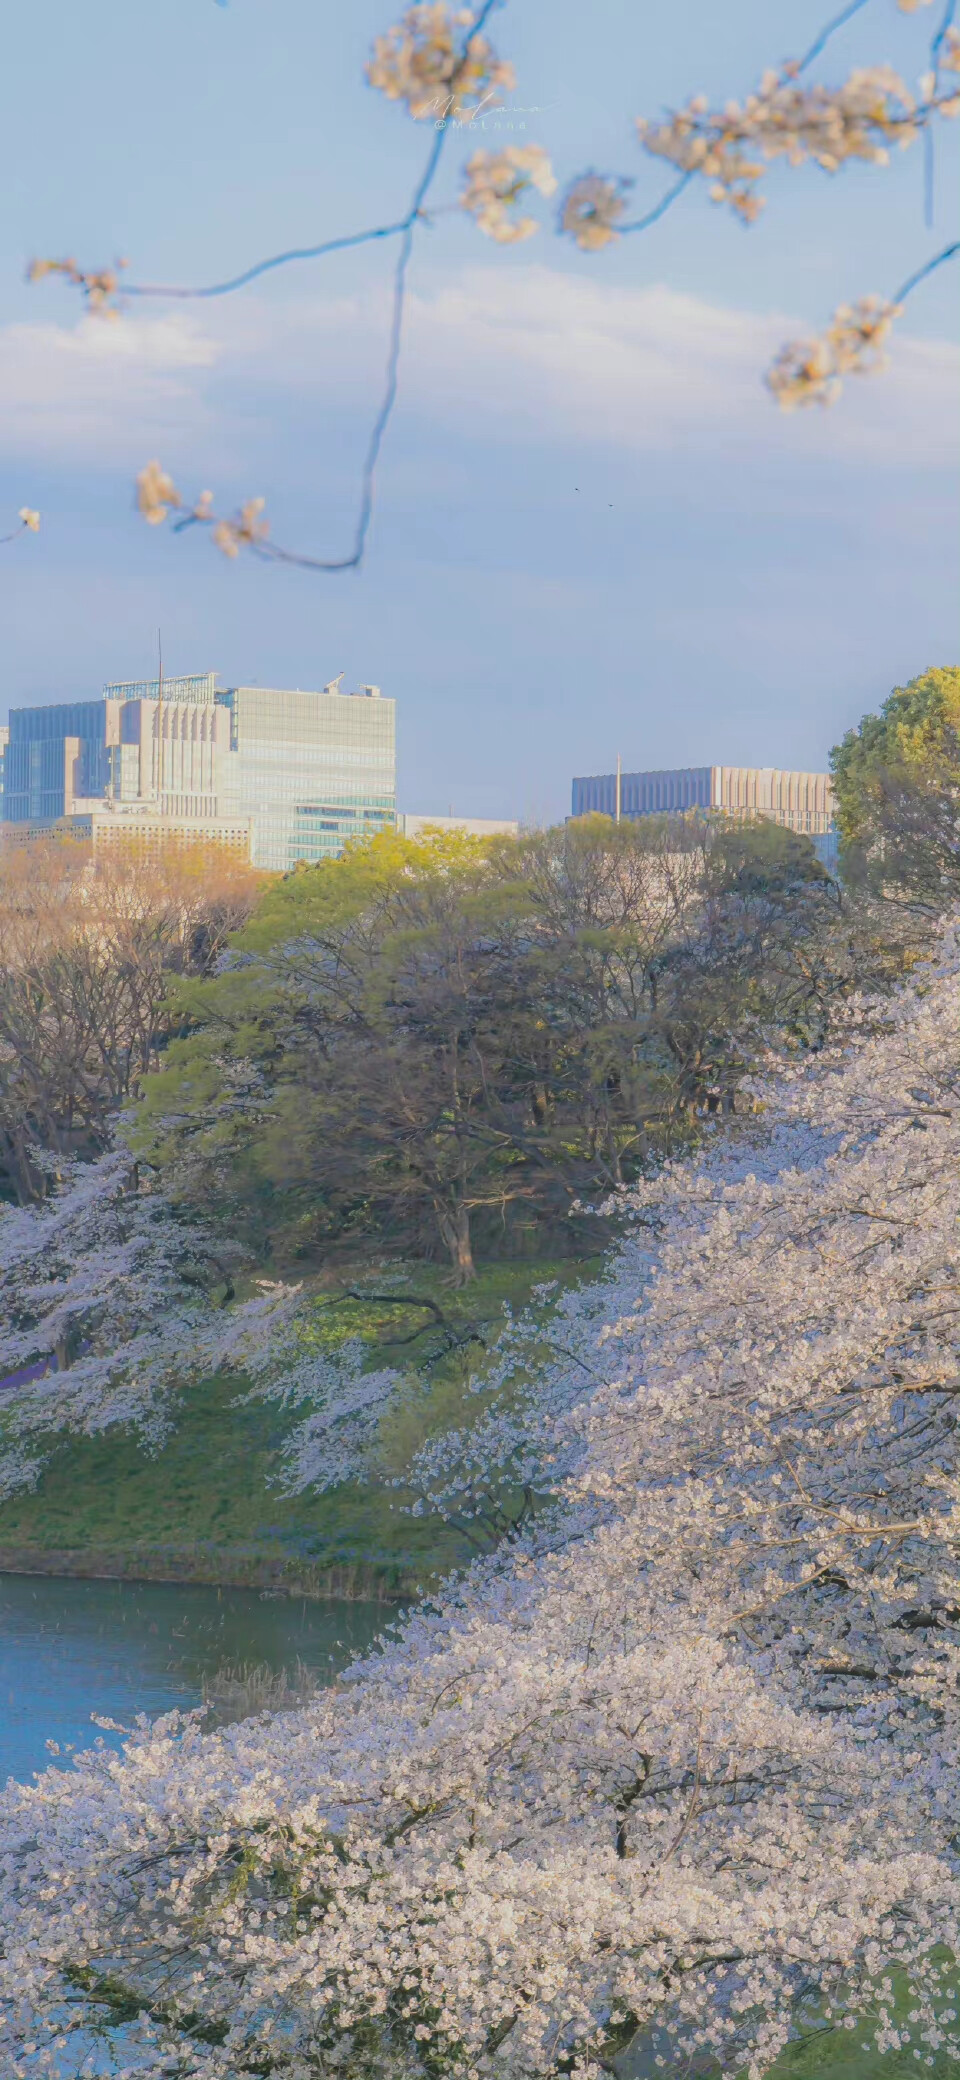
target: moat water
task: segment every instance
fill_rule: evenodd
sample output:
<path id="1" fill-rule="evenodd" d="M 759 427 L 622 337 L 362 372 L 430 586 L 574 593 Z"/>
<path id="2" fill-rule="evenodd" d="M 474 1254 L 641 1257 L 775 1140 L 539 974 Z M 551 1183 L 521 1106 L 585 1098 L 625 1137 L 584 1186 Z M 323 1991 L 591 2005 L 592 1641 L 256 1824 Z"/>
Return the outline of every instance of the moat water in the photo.
<path id="1" fill-rule="evenodd" d="M 397 1613 L 391 1606 L 369 1602 L 295 1600 L 248 1590 L 0 1575 L 0 1787 L 10 1775 L 23 1781 L 48 1766 L 69 1766 L 69 1750 L 89 1747 L 102 1731 L 90 1722 L 92 1712 L 129 1724 L 134 1716 L 196 1706 L 224 1668 L 264 1668 L 296 1678 L 306 1669 L 320 1682 L 329 1681 L 355 1653 L 365 1650 Z M 102 1738 L 119 1745 L 123 1735 L 104 1733 Z M 46 1744 L 52 1740 L 62 1752 L 53 1756 Z"/>

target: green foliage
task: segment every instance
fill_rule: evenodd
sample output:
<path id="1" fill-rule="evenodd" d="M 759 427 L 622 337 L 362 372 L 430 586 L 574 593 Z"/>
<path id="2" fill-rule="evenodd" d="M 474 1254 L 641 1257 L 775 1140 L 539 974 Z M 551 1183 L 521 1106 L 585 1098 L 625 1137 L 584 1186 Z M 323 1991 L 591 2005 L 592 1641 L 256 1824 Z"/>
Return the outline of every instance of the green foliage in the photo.
<path id="1" fill-rule="evenodd" d="M 895 688 L 877 714 L 867 714 L 831 753 L 846 877 L 909 893 L 938 906 L 960 887 L 960 667 L 930 669 L 903 687 Z"/>
<path id="2" fill-rule="evenodd" d="M 559 829 L 483 844 L 455 834 L 415 843 L 388 833 L 270 887 L 217 977 L 178 984 L 175 999 L 180 1035 L 147 1085 L 130 1129 L 136 1151 L 164 1170 L 175 1191 L 220 1210 L 263 1256 L 340 1262 L 361 1256 L 446 1253 L 455 1279 L 472 1277 L 475 1257 L 583 1246 L 570 1208 L 618 1189 L 659 1154 L 686 1144 L 704 1112 L 731 1107 L 751 1054 L 775 1032 L 797 1045 L 820 1037 L 833 993 L 849 983 L 847 954 L 837 964 L 840 899 L 807 840 L 768 822 L 708 825 L 697 819 L 648 818 L 629 823 L 589 816 Z"/>

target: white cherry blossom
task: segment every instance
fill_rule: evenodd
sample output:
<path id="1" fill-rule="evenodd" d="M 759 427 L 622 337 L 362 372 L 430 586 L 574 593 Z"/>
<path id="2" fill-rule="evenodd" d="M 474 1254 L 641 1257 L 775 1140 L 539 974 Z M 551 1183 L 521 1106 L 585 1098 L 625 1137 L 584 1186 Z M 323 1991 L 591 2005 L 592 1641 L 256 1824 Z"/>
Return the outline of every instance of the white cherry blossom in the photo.
<path id="1" fill-rule="evenodd" d="M 887 2053 L 960 2054 L 953 1966 L 960 1895 L 960 1605 L 955 1584 L 960 1491 L 955 1422 L 960 1384 L 960 960 L 952 940 L 890 1003 L 857 1005 L 836 1045 L 758 1090 L 758 1118 L 633 1195 L 638 1238 L 599 1305 L 603 1282 L 568 1311 L 569 1345 L 593 1376 L 547 1392 L 570 1469 L 552 1511 L 404 1621 L 398 1635 L 305 1709 L 204 1734 L 193 1721 L 141 1723 L 121 1756 L 97 1749 L 0 1798 L 0 1989 L 6 1999 L 5 2071 L 31 2076 L 77 2070 L 92 2027 L 115 2024 L 116 2070 L 218 2080 L 268 2069 L 288 2080 L 576 2075 L 595 2080 L 628 2045 L 680 2073 L 705 2060 L 754 2080 L 767 2073 L 801 2014 L 847 2027 L 881 2073 Z M 893 1999 L 907 1978 L 910 2013 Z"/>

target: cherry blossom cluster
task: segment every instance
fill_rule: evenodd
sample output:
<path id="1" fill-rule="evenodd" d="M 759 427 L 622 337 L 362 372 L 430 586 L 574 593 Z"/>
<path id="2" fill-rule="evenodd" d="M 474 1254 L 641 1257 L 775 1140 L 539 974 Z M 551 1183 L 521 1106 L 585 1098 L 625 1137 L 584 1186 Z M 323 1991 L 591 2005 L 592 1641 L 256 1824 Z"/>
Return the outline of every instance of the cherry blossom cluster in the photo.
<path id="1" fill-rule="evenodd" d="M 960 1391 L 960 953 L 953 938 L 891 1003 L 856 1005 L 840 1042 L 758 1089 L 757 1118 L 631 1195 L 640 1244 L 603 1301 L 584 1296 L 583 1385 L 557 1417 L 558 1442 L 576 1436 L 580 1449 L 555 1509 L 403 1622 L 399 1634 L 306 1708 L 204 1734 L 194 1719 L 138 1723 L 121 1758 L 101 1747 L 0 1796 L 0 1909 L 5 2071 L 59 2076 L 93 2044 L 127 2076 L 165 2072 L 207 2080 L 266 2070 L 287 2080 L 557 2079 L 620 2070 L 718 2070 L 762 2080 L 798 2026 L 847 2031 L 865 2067 L 913 2050 L 920 2064 L 960 2056 L 955 1957 L 960 1890 L 960 1613 L 956 1585 L 960 1482 L 956 1413 Z"/>
<path id="2" fill-rule="evenodd" d="M 39 1207 L 4 1208 L 0 1220 L 0 1494 L 35 1482 L 44 1461 L 36 1443 L 65 1428 L 90 1434 L 117 1421 L 134 1425 L 149 1444 L 160 1440 L 167 1426 L 163 1403 L 176 1344 L 184 1340 L 192 1310 L 192 1292 L 180 1277 L 185 1239 L 160 1220 L 155 1198 L 132 1191 L 130 1159 L 111 1154 L 95 1164 L 68 1168 L 59 1190 Z"/>
<path id="3" fill-rule="evenodd" d="M 217 517 L 214 511 L 214 493 L 208 490 L 202 491 L 191 506 L 183 500 L 173 480 L 158 460 L 152 460 L 137 475 L 136 484 L 138 510 L 149 525 L 161 525 L 173 512 L 179 513 L 178 528 L 195 522 L 210 527 L 213 542 L 227 558 L 235 559 L 242 546 L 266 548 L 269 524 L 262 516 L 265 503 L 263 498 L 250 499 L 231 517 Z"/>
<path id="4" fill-rule="evenodd" d="M 483 34 L 462 35 L 476 19 L 473 9 L 452 7 L 443 0 L 422 0 L 407 8 L 400 22 L 376 39 L 366 73 L 369 84 L 383 92 L 388 99 L 403 101 L 413 119 L 470 121 L 480 106 L 494 106 L 501 92 L 516 85 L 513 68 L 499 58 Z"/>
<path id="5" fill-rule="evenodd" d="M 610 243 L 621 230 L 631 183 L 626 179 L 606 177 L 589 171 L 572 182 L 564 196 L 560 213 L 560 227 L 583 251 L 598 251 Z"/>
<path id="6" fill-rule="evenodd" d="M 845 375 L 879 372 L 886 364 L 884 344 L 901 307 L 875 294 L 838 308 L 824 336 L 787 342 L 777 355 L 766 376 L 766 384 L 782 409 L 789 410 L 812 404 L 829 405 L 837 399 Z"/>
<path id="7" fill-rule="evenodd" d="M 118 299 L 121 272 L 128 264 L 126 260 L 119 260 L 112 266 L 89 270 L 82 269 L 73 258 L 59 259 L 34 259 L 27 268 L 27 281 L 34 283 L 50 276 L 60 276 L 80 290 L 88 309 L 97 315 L 116 317 L 119 311 Z"/>
<path id="8" fill-rule="evenodd" d="M 466 163 L 461 203 L 463 208 L 474 217 L 480 229 L 500 244 L 516 242 L 531 236 L 538 228 L 537 219 L 528 215 L 513 216 L 509 213 L 532 187 L 547 197 L 555 192 L 557 184 L 548 155 L 542 146 L 508 146 L 499 152 L 479 150 Z"/>
<path id="9" fill-rule="evenodd" d="M 64 1165 L 57 1186 L 39 1206 L 0 1209 L 0 1496 L 35 1485 L 52 1447 L 65 1432 L 93 1436 L 115 1425 L 134 1429 L 147 1449 L 157 1449 L 174 1425 L 180 1390 L 192 1379 L 232 1368 L 245 1379 L 261 1377 L 268 1365 L 291 1369 L 291 1323 L 300 1316 L 300 1289 L 263 1281 L 251 1297 L 226 1310 L 218 1298 L 240 1265 L 241 1253 L 200 1225 L 183 1219 L 161 1191 L 142 1182 L 128 1153 L 113 1150 L 95 1163 Z"/>
<path id="10" fill-rule="evenodd" d="M 764 205 L 756 187 L 770 162 L 782 157 L 794 168 L 809 160 L 832 173 L 853 160 L 886 165 L 891 144 L 908 145 L 918 134 L 929 112 L 917 103 L 900 77 L 888 65 L 855 70 L 840 88 L 802 84 L 790 66 L 765 73 L 757 91 L 740 103 L 731 100 L 722 110 L 712 110 L 706 96 L 697 96 L 663 123 L 638 118 L 637 132 L 644 149 L 686 173 L 707 179 L 712 200 L 728 204 L 744 222 L 753 222 Z"/>
<path id="11" fill-rule="evenodd" d="M 601 1324 L 634 1308 L 644 1276 L 644 1259 L 634 1239 L 625 1250 L 614 1250 L 603 1278 L 584 1290 L 557 1291 L 553 1284 L 536 1289 L 531 1306 L 516 1317 L 505 1307 L 505 1325 L 492 1355 L 476 1372 L 470 1384 L 469 1420 L 434 1435 L 423 1444 L 395 1486 L 413 1494 L 412 1514 L 436 1513 L 470 1534 L 495 1537 L 525 1521 L 534 1500 L 555 1493 L 583 1462 L 585 1440 L 575 1424 L 565 1420 L 605 1381 L 604 1365 L 597 1355 Z"/>
<path id="12" fill-rule="evenodd" d="M 285 1493 L 323 1493 L 338 1485 L 377 1477 L 381 1420 L 408 1388 L 403 1375 L 392 1368 L 369 1369 L 363 1340 L 353 1337 L 332 1352 L 317 1340 L 315 1316 L 298 1288 L 270 1287 L 263 1283 L 266 1301 L 261 1322 L 249 1307 L 239 1326 L 239 1340 L 231 1355 L 252 1382 L 247 1399 L 267 1398 L 287 1407 L 310 1406 L 310 1413 L 289 1432 L 282 1448 L 279 1484 Z"/>

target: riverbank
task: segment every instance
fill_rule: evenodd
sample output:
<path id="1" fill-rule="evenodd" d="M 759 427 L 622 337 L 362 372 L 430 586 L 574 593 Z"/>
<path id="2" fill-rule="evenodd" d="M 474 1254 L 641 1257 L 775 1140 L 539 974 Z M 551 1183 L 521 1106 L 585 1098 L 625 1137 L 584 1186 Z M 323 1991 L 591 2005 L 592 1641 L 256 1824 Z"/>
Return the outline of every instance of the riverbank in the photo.
<path id="1" fill-rule="evenodd" d="M 91 1548 L 59 1549 L 0 1546 L 0 1577 L 13 1576 L 218 1587 L 231 1590 L 256 1589 L 280 1597 L 401 1604 L 428 1589 L 440 1573 L 423 1570 L 417 1576 L 399 1566 L 356 1562 L 324 1567 L 213 1548 L 206 1551 L 137 1549 L 123 1554 Z"/>

